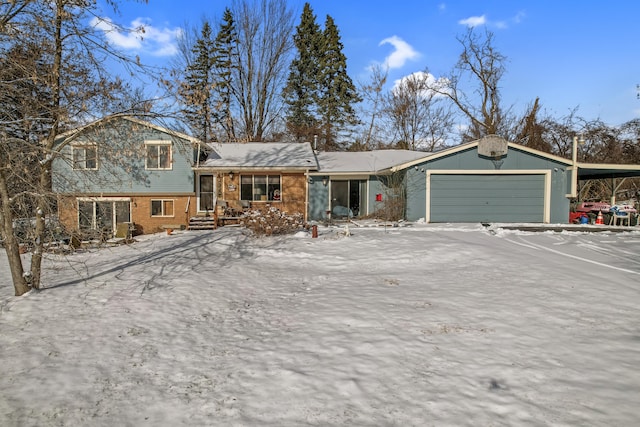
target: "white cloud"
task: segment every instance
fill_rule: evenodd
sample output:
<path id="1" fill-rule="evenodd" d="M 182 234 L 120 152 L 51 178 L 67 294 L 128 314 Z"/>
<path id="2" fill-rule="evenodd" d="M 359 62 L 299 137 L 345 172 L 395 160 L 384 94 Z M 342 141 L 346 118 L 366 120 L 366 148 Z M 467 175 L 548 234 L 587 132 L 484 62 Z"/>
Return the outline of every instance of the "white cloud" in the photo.
<path id="1" fill-rule="evenodd" d="M 483 16 L 474 16 L 458 21 L 459 24 L 468 26 L 469 27 L 474 27 L 486 24 L 487 21 L 485 15 L 481 15 Z"/>
<path id="2" fill-rule="evenodd" d="M 526 14 L 524 11 L 520 11 L 514 16 L 513 21 L 515 24 L 519 24 L 526 16 Z"/>
<path id="3" fill-rule="evenodd" d="M 380 41 L 379 46 L 389 44 L 394 47 L 394 51 L 385 58 L 384 64 L 388 69 L 401 68 L 409 60 L 417 59 L 421 55 L 413 47 L 397 36 L 393 36 Z"/>
<path id="4" fill-rule="evenodd" d="M 474 16 L 464 19 L 458 21 L 459 25 L 464 25 L 471 28 L 476 27 L 482 25 L 491 25 L 499 29 L 504 29 L 509 28 L 509 23 L 516 24 L 516 25 L 522 22 L 526 15 L 524 11 L 520 11 L 513 16 L 513 17 L 506 20 L 498 21 L 491 21 L 486 18 L 486 15 L 478 16 Z"/>
<path id="5" fill-rule="evenodd" d="M 504 29 L 508 28 L 508 26 L 507 22 L 503 21 L 496 21 L 494 25 L 499 29 Z"/>
<path id="6" fill-rule="evenodd" d="M 181 28 L 160 28 L 152 26 L 149 20 L 142 18 L 138 18 L 131 22 L 129 27 L 124 28 L 115 24 L 108 18 L 92 18 L 91 24 L 96 28 L 103 31 L 108 42 L 112 45 L 121 49 L 141 51 L 154 56 L 171 56 L 178 52 L 176 40 L 182 33 Z"/>
<path id="7" fill-rule="evenodd" d="M 419 71 L 403 77 L 394 81 L 392 92 L 395 92 L 404 85 L 408 83 L 409 79 L 415 82 L 423 81 L 425 87 L 436 89 L 442 92 L 448 92 L 449 84 L 449 79 L 443 77 L 437 78 L 429 72 Z M 445 96 L 430 89 L 425 89 L 422 94 L 425 98 L 437 98 Z"/>

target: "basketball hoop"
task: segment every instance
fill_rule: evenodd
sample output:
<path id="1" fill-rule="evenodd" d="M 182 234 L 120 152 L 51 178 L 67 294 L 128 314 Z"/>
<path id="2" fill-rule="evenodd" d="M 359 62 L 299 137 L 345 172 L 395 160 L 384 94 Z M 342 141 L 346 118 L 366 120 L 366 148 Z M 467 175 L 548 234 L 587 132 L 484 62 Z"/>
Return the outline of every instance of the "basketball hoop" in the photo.
<path id="1" fill-rule="evenodd" d="M 488 135 L 478 141 L 478 145 L 477 148 L 479 156 L 491 159 L 492 162 L 496 170 L 500 169 L 504 161 L 503 157 L 507 155 L 508 147 L 508 143 L 506 140 L 495 135 Z"/>

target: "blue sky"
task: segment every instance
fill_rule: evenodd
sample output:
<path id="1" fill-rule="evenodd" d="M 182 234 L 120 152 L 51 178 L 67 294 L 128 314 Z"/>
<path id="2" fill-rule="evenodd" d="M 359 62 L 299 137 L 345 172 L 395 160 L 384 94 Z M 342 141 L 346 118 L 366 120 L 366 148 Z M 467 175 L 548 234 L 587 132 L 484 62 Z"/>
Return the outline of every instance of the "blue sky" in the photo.
<path id="1" fill-rule="evenodd" d="M 507 71 L 501 84 L 504 104 L 519 113 L 538 96 L 544 108 L 556 117 L 564 116 L 577 106 L 579 115 L 589 120 L 600 119 L 613 126 L 640 117 L 640 102 L 636 85 L 640 83 L 640 35 L 637 22 L 640 18 L 640 2 L 626 1 L 607 3 L 588 0 L 573 2 L 539 0 L 517 1 L 449 1 L 409 0 L 398 1 L 380 0 L 317 0 L 310 3 L 322 27 L 327 14 L 332 16 L 339 29 L 348 63 L 348 72 L 355 82 L 368 82 L 368 68 L 375 63 L 388 64 L 390 68 L 390 83 L 407 75 L 427 69 L 436 77 L 446 74 L 456 62 L 461 49 L 456 37 L 464 34 L 468 26 L 485 27 L 495 34 L 495 47 L 508 58 Z M 149 0 L 148 4 L 132 2 L 121 2 L 119 16 L 105 8 L 105 17 L 130 28 L 145 24 L 145 39 L 111 33 L 112 42 L 139 56 L 142 62 L 156 64 L 167 63 L 176 50 L 176 39 L 185 23 L 198 24 L 203 16 L 218 19 L 230 1 L 212 0 L 207 2 L 195 0 Z M 297 25 L 305 1 L 287 0 L 295 12 Z"/>

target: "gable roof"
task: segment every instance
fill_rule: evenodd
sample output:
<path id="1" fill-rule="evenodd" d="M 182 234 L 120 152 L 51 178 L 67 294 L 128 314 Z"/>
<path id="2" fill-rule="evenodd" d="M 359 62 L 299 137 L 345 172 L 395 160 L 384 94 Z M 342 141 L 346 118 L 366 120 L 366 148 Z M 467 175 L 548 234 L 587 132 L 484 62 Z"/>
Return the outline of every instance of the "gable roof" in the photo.
<path id="1" fill-rule="evenodd" d="M 359 152 L 321 152 L 317 154 L 319 168 L 319 172 L 330 174 L 339 173 L 358 173 L 381 172 L 389 171 L 395 166 L 403 163 L 423 158 L 429 153 L 407 150 L 398 150 L 391 149 L 387 150 L 379 150 Z"/>
<path id="2" fill-rule="evenodd" d="M 451 147 L 432 153 L 427 153 L 421 158 L 406 162 L 392 167 L 392 171 L 396 171 L 408 168 L 428 161 L 455 154 L 478 146 L 481 141 L 487 137 L 481 139 L 465 143 Z M 555 155 L 510 142 L 506 142 L 509 149 L 516 149 L 536 156 L 543 157 L 556 162 L 571 165 L 571 160 Z M 490 137 L 496 137 L 491 135 Z"/>
<path id="3" fill-rule="evenodd" d="M 237 170 L 262 169 L 316 170 L 318 166 L 313 151 L 309 143 L 257 143 L 211 143 L 206 146 L 211 150 L 206 161 L 200 163 L 199 168 L 218 169 L 228 169 L 232 168 Z"/>
<path id="4" fill-rule="evenodd" d="M 125 114 L 116 114 L 107 116 L 82 126 L 63 133 L 58 136 L 57 140 L 66 144 L 70 142 L 79 136 L 85 131 L 97 126 L 106 124 L 112 121 L 119 120 L 126 120 L 136 124 L 156 130 L 167 134 L 171 136 L 185 140 L 193 144 L 197 144 L 201 143 L 198 139 L 183 133 L 175 131 L 141 119 Z"/>

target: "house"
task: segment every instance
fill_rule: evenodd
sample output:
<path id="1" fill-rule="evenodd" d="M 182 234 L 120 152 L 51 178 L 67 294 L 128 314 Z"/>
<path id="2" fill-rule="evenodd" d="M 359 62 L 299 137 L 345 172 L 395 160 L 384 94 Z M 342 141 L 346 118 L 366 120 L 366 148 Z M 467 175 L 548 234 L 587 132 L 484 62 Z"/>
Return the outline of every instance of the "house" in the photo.
<path id="1" fill-rule="evenodd" d="M 492 136 L 432 153 L 403 150 L 380 150 L 364 152 L 315 152 L 308 143 L 203 143 L 191 137 L 129 116 L 112 116 L 62 135 L 58 140 L 60 155 L 53 161 L 53 190 L 59 195 L 59 218 L 68 228 L 110 236 L 123 224 L 134 226 L 137 233 L 154 233 L 165 228 L 198 227 L 203 219 L 208 224 L 236 220 L 244 210 L 269 206 L 290 214 L 302 214 L 306 222 L 365 217 L 375 214 L 379 217 L 431 222 L 489 222 L 566 223 L 569 219 L 570 202 L 576 198 L 578 180 L 582 177 L 612 179 L 614 192 L 616 178 L 640 176 L 640 165 L 588 165 L 535 150 Z"/>
<path id="2" fill-rule="evenodd" d="M 363 152 L 317 152 L 318 170 L 309 172 L 309 204 L 308 215 L 311 220 L 337 219 L 351 217 L 365 217 L 373 214 L 388 205 L 387 198 L 392 198 L 403 192 L 401 187 L 402 181 L 397 181 L 398 174 L 394 174 L 393 166 L 423 158 L 428 153 L 408 150 L 376 150 Z"/>
<path id="3" fill-rule="evenodd" d="M 386 150 L 352 153 L 317 153 L 319 171 L 310 172 L 309 201 L 309 218 L 317 220 L 366 216 L 376 212 L 378 216 L 399 217 L 412 221 L 439 222 L 568 223 L 571 202 L 578 197 L 578 181 L 585 179 L 610 179 L 613 203 L 615 190 L 621 179 L 640 175 L 640 165 L 600 165 L 581 163 L 512 143 L 494 135 L 490 135 L 481 139 L 431 153 L 400 150 Z"/>
<path id="4" fill-rule="evenodd" d="M 306 217 L 308 188 L 307 177 L 310 171 L 317 171 L 317 161 L 310 144 L 284 143 L 215 143 L 206 145 L 194 138 L 130 116 L 112 116 L 64 134 L 58 140 L 59 154 L 53 162 L 53 190 L 58 196 L 59 219 L 67 229 L 111 238 L 121 224 L 129 224 L 139 234 L 153 233 L 170 228 L 202 227 L 199 219 L 213 218 L 219 213 L 224 220 L 224 212 L 216 210 L 223 204 L 238 213 L 244 207 L 255 208 L 268 205 L 288 213 L 300 213 Z"/>
<path id="5" fill-rule="evenodd" d="M 311 171 L 316 171 L 318 167 L 315 155 L 309 143 L 208 143 L 208 155 L 205 161 L 198 163 L 194 168 L 196 185 L 197 215 L 204 215 L 214 210 L 214 203 L 237 212 L 244 209 L 253 209 L 268 205 L 290 214 L 303 214 L 306 221 L 308 189 L 307 177 Z"/>
<path id="6" fill-rule="evenodd" d="M 167 227 L 184 226 L 197 210 L 193 166 L 197 162 L 199 141 L 191 137 L 133 117 L 119 115 L 107 117 L 80 128 L 61 135 L 57 142 L 59 154 L 53 161 L 53 191 L 58 194 L 59 220 L 69 229 L 111 237 L 122 223 L 135 227 L 136 234 L 154 233 Z"/>

